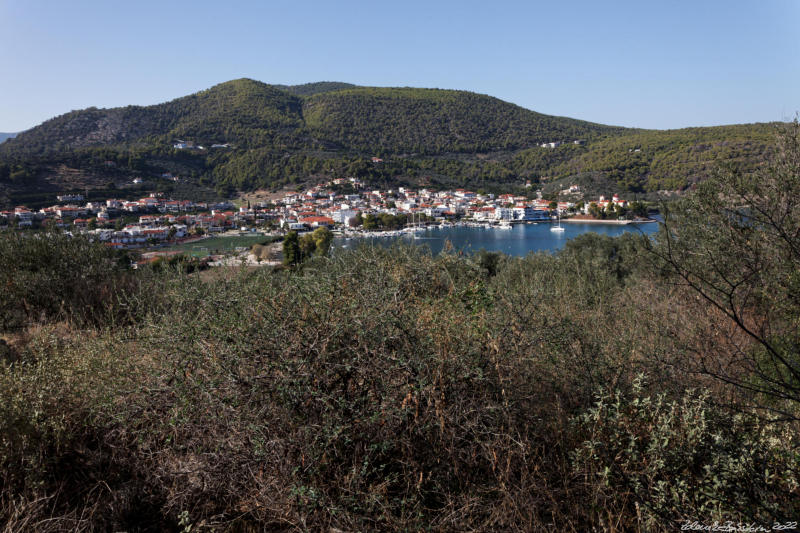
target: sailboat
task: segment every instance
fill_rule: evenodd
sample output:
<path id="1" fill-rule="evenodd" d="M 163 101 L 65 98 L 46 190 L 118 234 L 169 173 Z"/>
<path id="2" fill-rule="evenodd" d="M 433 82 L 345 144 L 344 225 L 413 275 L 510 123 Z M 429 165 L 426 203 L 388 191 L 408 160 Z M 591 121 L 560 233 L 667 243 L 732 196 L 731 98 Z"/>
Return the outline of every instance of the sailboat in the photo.
<path id="1" fill-rule="evenodd" d="M 556 225 L 551 227 L 550 230 L 554 232 L 564 232 L 565 228 L 560 225 L 560 212 L 558 212 L 557 224 Z"/>
<path id="2" fill-rule="evenodd" d="M 418 220 L 415 224 L 414 219 L 414 212 L 411 215 L 411 225 L 406 227 L 402 231 L 409 234 L 415 238 L 420 238 L 415 234 L 421 233 L 425 231 L 425 229 L 422 225 L 421 217 L 421 213 L 418 213 L 417 220 Z"/>

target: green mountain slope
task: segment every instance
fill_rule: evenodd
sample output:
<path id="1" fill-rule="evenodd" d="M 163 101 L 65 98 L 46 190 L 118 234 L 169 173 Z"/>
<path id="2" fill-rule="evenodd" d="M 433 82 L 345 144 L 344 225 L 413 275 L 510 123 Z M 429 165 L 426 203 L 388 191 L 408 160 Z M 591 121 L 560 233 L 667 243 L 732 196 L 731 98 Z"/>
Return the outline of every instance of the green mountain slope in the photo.
<path id="1" fill-rule="evenodd" d="M 602 175 L 616 190 L 637 192 L 680 189 L 706 179 L 721 164 L 736 165 L 746 172 L 751 172 L 767 158 L 777 131 L 777 124 L 748 124 L 740 125 L 659 131 L 654 130 L 631 132 L 621 136 L 607 137 L 585 146 L 564 146 L 548 151 L 533 149 L 519 152 L 510 166 L 519 174 L 528 173 L 534 176 L 563 177 L 588 173 Z"/>
<path id="2" fill-rule="evenodd" d="M 317 94 L 307 99 L 304 104 L 304 115 L 308 126 L 316 135 L 352 149 L 388 153 L 406 152 L 427 153 L 458 152 L 479 152 L 525 148 L 545 142 L 590 138 L 603 134 L 619 134 L 623 129 L 570 119 L 539 114 L 489 96 L 462 91 L 404 88 L 356 88 L 348 90 Z"/>
<path id="3" fill-rule="evenodd" d="M 277 86 L 243 78 L 158 105 L 74 111 L 55 118 L 0 144 L 0 204 L 29 201 L 32 190 L 43 193 L 130 183 L 132 177 L 153 178 L 167 172 L 181 176 L 186 183 L 228 194 L 238 190 L 285 187 L 337 176 L 356 176 L 376 185 L 418 184 L 510 190 L 529 180 L 535 183 L 569 182 L 573 177 L 588 176 L 603 189 L 634 193 L 683 188 L 704 179 L 719 162 L 741 165 L 746 171 L 755 168 L 768 154 L 775 129 L 773 125 L 747 125 L 662 131 L 629 129 L 540 114 L 489 96 L 462 91 L 431 89 L 358 87 L 340 82 L 323 82 L 294 86 Z M 172 148 L 178 140 L 189 141 L 205 149 L 184 150 Z M 558 148 L 541 148 L 541 142 L 564 141 Z M 370 159 L 379 155 L 385 162 L 375 165 Z M 225 148 L 210 149 L 211 144 L 226 144 Z"/>
<path id="4" fill-rule="evenodd" d="M 232 142 L 248 147 L 312 147 L 314 143 L 308 135 L 333 145 L 338 149 L 392 153 L 417 152 L 424 153 L 469 152 L 527 148 L 542 142 L 596 137 L 601 134 L 617 134 L 626 130 L 566 118 L 543 115 L 491 97 L 463 91 L 403 88 L 345 88 L 352 85 L 330 82 L 289 87 L 285 90 L 252 80 L 242 79 L 221 84 L 192 95 L 154 106 L 105 109 L 92 108 L 65 114 L 21 134 L 0 153 L 43 153 L 95 146 L 121 145 L 128 146 L 146 145 L 155 146 L 177 138 L 187 138 L 197 143 Z"/>
<path id="5" fill-rule="evenodd" d="M 144 107 L 136 106 L 108 109 L 91 108 L 62 115 L 20 134 L 3 147 L 2 155 L 49 153 L 95 146 L 158 146 L 179 138 L 189 138 L 198 144 L 224 141 L 255 145 L 272 143 L 302 127 L 301 99 L 264 83 L 243 79 L 221 84 L 206 90 L 162 104 Z"/>

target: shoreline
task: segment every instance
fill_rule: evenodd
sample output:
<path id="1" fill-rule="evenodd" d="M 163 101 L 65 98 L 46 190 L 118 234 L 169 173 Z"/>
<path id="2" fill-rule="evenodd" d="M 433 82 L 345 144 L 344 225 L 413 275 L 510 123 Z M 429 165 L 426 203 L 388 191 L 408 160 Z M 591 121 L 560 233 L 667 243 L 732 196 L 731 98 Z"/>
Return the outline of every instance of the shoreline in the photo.
<path id="1" fill-rule="evenodd" d="M 414 233 L 401 230 L 393 230 L 349 231 L 345 233 L 338 230 L 333 232 L 337 239 L 368 238 L 403 237 L 404 236 L 414 237 Z M 623 225 L 655 223 L 659 220 L 653 219 L 626 220 L 581 219 L 572 218 L 562 218 L 561 223 L 583 223 L 603 225 Z M 495 230 L 500 229 L 507 229 L 496 223 L 492 222 L 479 222 L 469 221 L 454 224 L 444 227 L 434 224 L 425 227 L 425 231 L 429 231 L 439 229 L 447 229 L 457 227 L 463 227 L 482 228 Z M 510 221 L 511 225 L 544 224 L 556 224 L 556 219 L 544 220 L 526 221 L 520 220 Z"/>
<path id="2" fill-rule="evenodd" d="M 655 219 L 635 220 L 614 220 L 592 219 L 583 219 L 568 218 L 560 220 L 563 223 L 581 223 L 598 224 L 619 225 L 642 224 L 659 222 Z"/>

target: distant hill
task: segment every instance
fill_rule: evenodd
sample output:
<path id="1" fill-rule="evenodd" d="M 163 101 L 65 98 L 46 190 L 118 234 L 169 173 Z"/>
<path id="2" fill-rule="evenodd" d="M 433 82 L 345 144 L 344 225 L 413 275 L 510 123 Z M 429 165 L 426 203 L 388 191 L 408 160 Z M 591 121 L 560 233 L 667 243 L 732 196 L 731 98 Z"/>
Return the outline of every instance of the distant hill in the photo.
<path id="1" fill-rule="evenodd" d="M 626 130 L 566 118 L 543 115 L 491 97 L 463 91 L 404 88 L 344 88 L 352 85 L 328 82 L 289 87 L 285 90 L 249 79 L 240 79 L 218 85 L 207 90 L 162 104 L 144 107 L 134 106 L 110 109 L 91 108 L 59 116 L 21 134 L 0 153 L 44 153 L 96 146 L 155 146 L 177 138 L 188 138 L 198 144 L 229 142 L 256 148 L 288 147 L 301 148 L 315 147 L 319 142 L 337 149 L 399 153 L 411 151 L 429 153 L 490 151 L 531 147 L 541 142 L 595 136 L 605 133 L 619 133 Z"/>
<path id="2" fill-rule="evenodd" d="M 18 134 L 16 133 L 4 133 L 0 132 L 0 143 L 1 143 L 8 139 L 13 138 Z"/>
<path id="3" fill-rule="evenodd" d="M 525 181 L 549 183 L 591 173 L 593 183 L 605 183 L 609 189 L 632 193 L 684 188 L 701 179 L 721 160 L 750 168 L 762 162 L 770 148 L 774 125 L 747 125 L 662 131 L 630 129 L 541 114 L 489 96 L 463 91 L 433 89 L 360 87 L 342 82 L 322 82 L 291 86 L 272 85 L 241 78 L 163 104 L 105 109 L 91 108 L 58 116 L 0 145 L 0 203 L 20 201 L 33 191 L 48 191 L 124 184 L 134 177 L 150 178 L 170 171 L 197 186 L 216 188 L 220 195 L 255 188 L 295 187 L 304 182 L 339 176 L 357 176 L 376 185 L 419 184 L 506 190 L 523 185 Z M 185 140 L 190 148 L 175 149 L 177 142 Z M 542 143 L 562 143 L 554 148 L 541 148 Z"/>

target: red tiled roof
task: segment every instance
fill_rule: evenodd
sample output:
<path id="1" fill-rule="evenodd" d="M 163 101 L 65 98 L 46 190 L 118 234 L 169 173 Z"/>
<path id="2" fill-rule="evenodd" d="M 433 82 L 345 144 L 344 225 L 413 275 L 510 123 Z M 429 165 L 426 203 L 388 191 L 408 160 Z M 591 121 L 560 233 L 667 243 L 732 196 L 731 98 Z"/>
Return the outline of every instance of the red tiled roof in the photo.
<path id="1" fill-rule="evenodd" d="M 301 219 L 300 222 L 305 224 L 306 223 L 310 224 L 315 223 L 321 223 L 334 224 L 335 221 L 331 217 L 317 216 L 314 216 Z"/>

